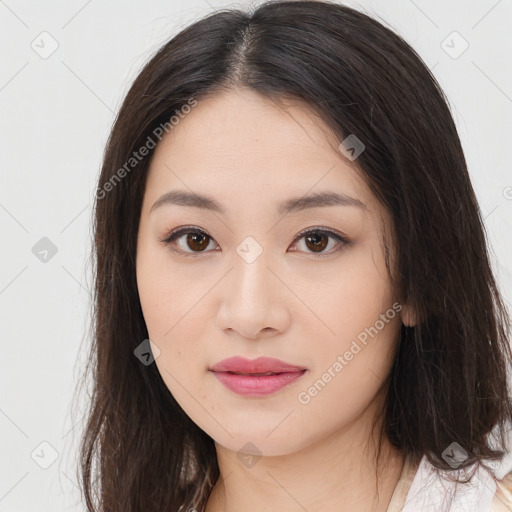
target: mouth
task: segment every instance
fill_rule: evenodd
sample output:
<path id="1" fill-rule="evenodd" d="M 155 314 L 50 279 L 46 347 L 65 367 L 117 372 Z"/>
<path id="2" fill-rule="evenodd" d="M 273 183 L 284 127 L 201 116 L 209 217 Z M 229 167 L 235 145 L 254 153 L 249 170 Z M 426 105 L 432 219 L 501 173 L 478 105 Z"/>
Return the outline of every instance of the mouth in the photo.
<path id="1" fill-rule="evenodd" d="M 294 383 L 306 373 L 306 368 L 288 363 L 275 358 L 265 357 L 250 360 L 243 357 L 235 356 L 218 362 L 209 370 L 221 384 L 229 390 L 239 395 L 257 397 L 268 396 Z"/>

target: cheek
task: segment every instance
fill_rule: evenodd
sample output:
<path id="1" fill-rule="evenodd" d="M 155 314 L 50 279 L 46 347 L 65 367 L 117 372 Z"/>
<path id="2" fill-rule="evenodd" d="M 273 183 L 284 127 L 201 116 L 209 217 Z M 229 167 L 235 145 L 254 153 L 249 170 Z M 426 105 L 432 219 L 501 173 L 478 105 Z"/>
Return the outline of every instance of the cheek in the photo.
<path id="1" fill-rule="evenodd" d="M 303 280 L 298 293 L 317 315 L 317 322 L 323 338 L 331 341 L 338 350 L 342 347 L 344 342 L 349 341 L 375 324 L 379 317 L 392 307 L 394 295 L 382 254 L 377 252 L 375 247 L 371 244 L 365 244 L 345 253 L 339 265 L 329 271 L 329 275 L 315 275 L 314 286 L 312 278 L 310 283 Z"/>
<path id="2" fill-rule="evenodd" d="M 303 383 L 297 393 L 297 401 L 303 409 L 305 421 L 314 425 L 321 423 L 340 426 L 349 422 L 363 412 L 373 400 L 383 385 L 391 369 L 396 352 L 397 342 L 401 323 L 399 315 L 391 302 L 380 307 L 385 294 L 377 300 L 370 295 L 356 295 L 356 288 L 352 297 L 364 298 L 367 302 L 347 314 L 352 307 L 348 302 L 345 311 L 332 311 L 331 324 L 336 335 L 321 338 L 321 343 L 315 344 L 315 354 L 311 375 Z M 334 297 L 338 305 L 343 303 L 343 296 Z"/>
<path id="3" fill-rule="evenodd" d="M 318 323 L 324 335 L 318 336 L 322 343 L 315 343 L 315 367 L 308 381 L 308 386 L 315 386 L 310 396 L 322 395 L 321 399 L 315 401 L 322 403 L 338 400 L 342 396 L 352 410 L 371 398 L 381 385 L 389 372 L 393 361 L 400 327 L 399 304 L 394 301 L 393 291 L 382 253 L 377 251 L 378 247 L 370 246 L 346 254 L 343 262 L 329 280 L 319 280 L 322 284 L 316 287 L 310 299 L 322 321 Z"/>
<path id="4" fill-rule="evenodd" d="M 195 315 L 195 310 L 205 293 L 206 284 L 202 287 L 201 280 L 197 276 L 189 275 L 191 271 L 184 267 L 177 267 L 172 261 L 166 250 L 159 247 L 147 244 L 141 246 L 137 256 L 137 282 L 141 306 L 148 331 L 150 335 L 166 344 L 175 337 L 175 330 L 184 323 L 190 328 L 195 327 L 189 320 Z"/>
<path id="5" fill-rule="evenodd" d="M 191 397 L 201 401 L 206 392 L 202 388 L 207 365 L 204 354 L 204 350 L 196 340 L 204 339 L 205 311 L 201 298 L 205 295 L 199 290 L 195 290 L 186 277 L 179 273 L 166 272 L 165 267 L 147 266 L 140 275 L 139 284 L 140 301 L 149 337 L 160 351 L 155 363 L 161 376 L 167 387 L 176 400 L 190 414 L 195 402 Z"/>
<path id="6" fill-rule="evenodd" d="M 207 264 L 185 262 L 181 263 L 161 247 L 141 244 L 137 259 L 137 281 L 141 307 L 150 339 L 160 350 L 160 355 L 155 361 L 164 380 L 173 394 L 179 394 L 179 386 L 169 375 L 174 376 L 187 387 L 197 386 L 206 372 L 209 361 L 205 352 L 204 343 L 208 343 L 208 337 L 205 333 L 215 320 L 213 307 L 211 302 L 215 292 L 215 286 L 219 281 L 219 276 L 214 272 L 208 270 Z"/>

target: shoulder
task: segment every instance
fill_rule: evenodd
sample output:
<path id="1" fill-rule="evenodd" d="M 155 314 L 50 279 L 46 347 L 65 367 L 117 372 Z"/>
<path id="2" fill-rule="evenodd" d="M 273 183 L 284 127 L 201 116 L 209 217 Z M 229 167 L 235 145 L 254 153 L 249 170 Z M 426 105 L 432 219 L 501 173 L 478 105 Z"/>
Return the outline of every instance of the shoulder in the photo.
<path id="1" fill-rule="evenodd" d="M 499 479 L 496 480 L 496 492 L 489 512 L 512 512 L 512 471 L 504 476 L 501 480 Z"/>

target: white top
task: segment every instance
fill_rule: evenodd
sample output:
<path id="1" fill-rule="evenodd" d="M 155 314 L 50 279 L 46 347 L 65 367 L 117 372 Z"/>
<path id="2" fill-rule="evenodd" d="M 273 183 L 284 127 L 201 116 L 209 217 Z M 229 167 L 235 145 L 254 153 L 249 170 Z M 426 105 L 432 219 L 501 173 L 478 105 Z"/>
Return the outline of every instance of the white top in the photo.
<path id="1" fill-rule="evenodd" d="M 429 463 L 425 454 L 417 468 L 413 467 L 409 459 L 406 459 L 403 470 L 388 507 L 387 512 L 500 512 L 512 511 L 512 472 L 505 476 L 502 480 L 498 480 L 487 470 L 479 465 L 469 467 L 464 470 L 442 471 L 438 474 L 435 467 Z M 456 478 L 464 480 L 473 475 L 468 483 L 452 481 Z"/>

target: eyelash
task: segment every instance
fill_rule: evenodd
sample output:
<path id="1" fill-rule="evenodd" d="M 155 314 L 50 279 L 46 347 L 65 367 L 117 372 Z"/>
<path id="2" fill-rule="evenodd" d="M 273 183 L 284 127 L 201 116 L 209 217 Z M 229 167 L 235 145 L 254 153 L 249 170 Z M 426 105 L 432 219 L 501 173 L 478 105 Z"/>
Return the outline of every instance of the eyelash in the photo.
<path id="1" fill-rule="evenodd" d="M 294 240 L 293 243 L 297 242 L 301 239 L 310 234 L 325 234 L 341 243 L 337 248 L 325 253 L 310 253 L 313 257 L 318 258 L 329 256 L 346 248 L 351 242 L 339 233 L 329 229 L 317 227 L 309 228 L 299 233 Z M 158 240 L 166 246 L 175 240 L 179 239 L 183 234 L 199 234 L 205 236 L 211 240 L 215 240 L 201 229 L 190 226 L 175 229 L 167 237 Z M 188 252 L 173 248 L 172 251 L 179 253 L 185 257 L 198 257 L 210 251 L 198 251 Z"/>

